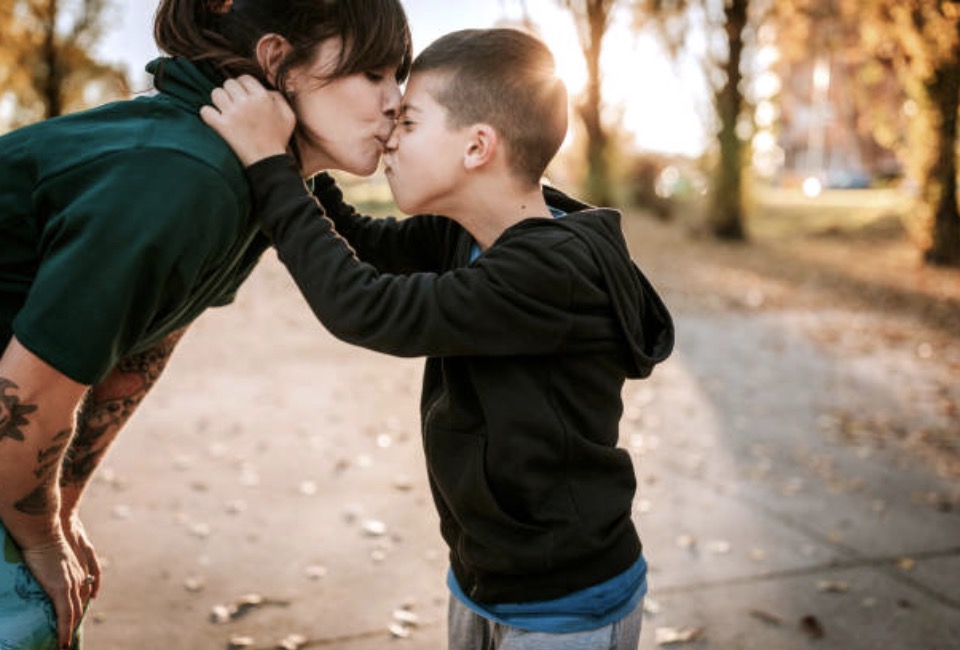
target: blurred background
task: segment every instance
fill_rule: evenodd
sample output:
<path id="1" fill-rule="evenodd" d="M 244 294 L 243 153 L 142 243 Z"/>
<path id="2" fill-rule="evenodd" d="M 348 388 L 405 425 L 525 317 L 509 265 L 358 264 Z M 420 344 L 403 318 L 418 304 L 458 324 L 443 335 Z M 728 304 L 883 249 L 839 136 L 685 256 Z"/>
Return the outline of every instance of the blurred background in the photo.
<path id="1" fill-rule="evenodd" d="M 958 105 L 960 101 L 960 3 L 929 0 L 405 0 L 417 52 L 445 31 L 507 24 L 534 30 L 550 45 L 571 95 L 570 133 L 547 176 L 564 190 L 623 209 L 623 229 L 632 254 L 664 297 L 677 322 L 677 351 L 649 380 L 627 384 L 621 442 L 636 463 L 639 489 L 635 509 L 651 570 L 641 649 L 688 645 L 702 650 L 871 650 L 882 647 L 954 650 L 960 637 L 960 226 L 957 189 Z M 337 342 L 318 325 L 274 254 L 268 252 L 230 309 L 211 310 L 193 325 L 161 381 L 112 450 L 83 504 L 83 518 L 107 567 L 104 588 L 87 618 L 88 647 L 381 650 L 389 642 L 407 650 L 436 650 L 444 639 L 446 562 L 426 482 L 416 417 L 420 361 L 394 359 Z M 150 91 L 144 64 L 159 54 L 150 35 L 156 0 L 0 0 L 0 131 Z M 395 213 L 386 182 L 380 173 L 366 179 L 338 175 L 349 199 L 369 214 Z"/>

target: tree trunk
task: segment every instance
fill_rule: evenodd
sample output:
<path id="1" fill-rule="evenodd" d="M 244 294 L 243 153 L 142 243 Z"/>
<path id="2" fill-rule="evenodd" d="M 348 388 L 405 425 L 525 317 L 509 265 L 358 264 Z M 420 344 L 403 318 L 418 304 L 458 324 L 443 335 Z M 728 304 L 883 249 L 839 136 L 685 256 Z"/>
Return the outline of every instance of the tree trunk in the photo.
<path id="1" fill-rule="evenodd" d="M 958 110 L 960 106 L 960 61 L 956 58 L 939 67 L 925 86 L 932 113 L 931 133 L 933 149 L 931 162 L 921 182 L 923 207 L 932 213 L 931 228 L 931 244 L 924 254 L 924 259 L 931 264 L 950 266 L 960 266 L 960 214 L 957 202 L 957 169 L 956 148 L 958 133 Z"/>
<path id="2" fill-rule="evenodd" d="M 49 118 L 61 115 L 63 111 L 62 78 L 58 47 L 56 40 L 56 25 L 58 13 L 58 0 L 49 0 L 46 9 L 47 13 L 43 16 L 44 36 L 41 58 L 42 65 L 39 73 L 43 75 L 42 81 L 38 85 L 44 106 L 44 117 Z"/>
<path id="3" fill-rule="evenodd" d="M 587 14 L 589 42 L 582 44 L 587 68 L 588 77 L 586 97 L 578 111 L 584 126 L 587 138 L 587 166 L 586 193 L 589 201 L 598 205 L 610 205 L 612 201 L 610 188 L 609 167 L 607 156 L 608 139 L 601 118 L 602 102 L 600 61 L 603 40 L 607 27 L 610 2 L 606 0 L 588 0 L 587 5 Z"/>
<path id="4" fill-rule="evenodd" d="M 720 154 L 720 159 L 712 180 L 711 197 L 707 221 L 710 232 L 719 239 L 744 240 L 746 236 L 744 225 L 743 192 L 743 160 L 744 146 L 736 130 L 744 102 L 740 87 L 742 76 L 740 68 L 744 44 L 743 35 L 747 22 L 749 0 L 732 0 L 725 5 L 725 23 L 729 54 L 724 66 L 725 82 L 715 95 L 720 128 L 717 136 Z"/>

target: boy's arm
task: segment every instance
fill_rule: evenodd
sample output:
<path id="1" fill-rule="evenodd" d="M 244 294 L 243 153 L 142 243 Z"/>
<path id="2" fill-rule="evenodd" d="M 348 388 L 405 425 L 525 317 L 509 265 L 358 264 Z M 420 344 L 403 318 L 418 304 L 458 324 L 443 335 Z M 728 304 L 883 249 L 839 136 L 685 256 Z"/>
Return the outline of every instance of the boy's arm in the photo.
<path id="1" fill-rule="evenodd" d="M 334 223 L 336 229 L 356 251 L 359 257 L 385 273 L 403 274 L 424 271 L 437 271 L 441 269 L 442 259 L 441 252 L 445 235 L 449 236 L 451 223 L 447 218 L 430 215 L 423 215 L 400 219 L 392 217 L 376 218 L 359 214 L 353 206 L 345 202 L 342 192 L 330 174 L 322 173 L 315 177 L 313 193 L 323 207 L 325 213 Z"/>
<path id="2" fill-rule="evenodd" d="M 533 246 L 516 251 L 515 256 L 488 256 L 484 263 L 442 274 L 422 273 L 401 276 L 379 273 L 373 266 L 360 261 L 304 187 L 291 158 L 276 155 L 249 166 L 247 170 L 261 219 L 279 254 L 318 318 L 334 335 L 346 341 L 386 353 L 402 356 L 496 355 L 542 354 L 554 351 L 568 331 L 572 276 L 563 257 Z M 518 259 L 524 265 L 523 273 L 517 273 Z"/>

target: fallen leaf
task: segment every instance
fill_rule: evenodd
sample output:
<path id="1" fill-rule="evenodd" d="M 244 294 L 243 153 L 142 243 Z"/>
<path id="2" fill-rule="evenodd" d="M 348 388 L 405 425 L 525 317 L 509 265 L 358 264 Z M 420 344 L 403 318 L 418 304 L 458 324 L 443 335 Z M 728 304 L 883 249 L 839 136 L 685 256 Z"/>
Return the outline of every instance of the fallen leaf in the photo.
<path id="1" fill-rule="evenodd" d="M 821 580 L 817 582 L 817 590 L 824 593 L 835 593 L 840 594 L 848 592 L 850 588 L 849 583 L 836 581 Z"/>
<path id="2" fill-rule="evenodd" d="M 410 637 L 411 633 L 409 628 L 401 624 L 397 623 L 393 623 L 389 625 L 388 629 L 391 635 L 395 638 L 405 639 Z"/>
<path id="3" fill-rule="evenodd" d="M 381 537 L 387 533 L 387 526 L 383 522 L 375 520 L 367 520 L 362 525 L 363 532 L 368 536 L 373 537 Z"/>
<path id="4" fill-rule="evenodd" d="M 688 534 L 683 534 L 677 538 L 676 542 L 679 547 L 688 549 L 692 550 L 696 547 L 697 541 L 695 536 Z"/>
<path id="5" fill-rule="evenodd" d="M 655 641 L 658 646 L 664 646 L 691 643 L 705 639 L 705 629 L 700 627 L 696 628 L 665 628 L 656 628 L 655 635 Z"/>
<path id="6" fill-rule="evenodd" d="M 318 580 L 324 578 L 328 575 L 328 571 L 326 567 L 319 565 L 314 565 L 307 568 L 305 572 L 308 578 L 312 580 Z"/>
<path id="7" fill-rule="evenodd" d="M 812 639 L 822 639 L 825 635 L 825 631 L 821 623 L 815 616 L 807 615 L 800 620 L 800 630 Z"/>
<path id="8" fill-rule="evenodd" d="M 781 626 L 783 623 L 783 619 L 776 615 L 759 609 L 754 609 L 749 612 L 751 616 L 765 623 L 776 626 Z"/>
<path id="9" fill-rule="evenodd" d="M 419 625 L 419 617 L 414 613 L 406 609 L 399 609 L 393 612 L 393 617 L 395 621 L 408 626 L 415 626 Z"/>
<path id="10" fill-rule="evenodd" d="M 228 643 L 227 650 L 243 650 L 241 649 L 252 647 L 255 641 L 252 637 L 244 636 L 235 636 L 230 638 Z"/>
<path id="11" fill-rule="evenodd" d="M 187 591 L 191 593 L 196 593 L 202 591 L 205 586 L 205 580 L 201 577 L 190 577 L 185 580 L 184 586 Z"/>
<path id="12" fill-rule="evenodd" d="M 223 624 L 241 618 L 256 609 L 266 606 L 287 606 L 290 604 L 285 601 L 267 599 L 258 594 L 249 594 L 239 598 L 233 603 L 226 605 L 219 604 L 214 606 L 211 611 L 210 621 L 215 624 Z"/>
<path id="13" fill-rule="evenodd" d="M 277 650 L 298 650 L 307 644 L 308 639 L 302 635 L 296 634 L 292 634 L 277 643 Z"/>
<path id="14" fill-rule="evenodd" d="M 721 555 L 730 553 L 732 547 L 728 541 L 722 540 L 712 540 L 706 544 L 707 550 L 715 554 Z"/>

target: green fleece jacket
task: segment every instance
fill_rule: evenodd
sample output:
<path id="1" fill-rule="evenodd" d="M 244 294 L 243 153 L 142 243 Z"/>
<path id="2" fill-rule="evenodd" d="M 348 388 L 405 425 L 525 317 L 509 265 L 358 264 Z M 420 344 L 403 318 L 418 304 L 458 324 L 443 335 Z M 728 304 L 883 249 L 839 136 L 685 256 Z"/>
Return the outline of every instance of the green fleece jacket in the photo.
<path id="1" fill-rule="evenodd" d="M 179 59 L 157 59 L 146 68 L 155 75 L 156 93 L 31 125 L 0 137 L 0 352 L 13 335 L 38 357 L 78 382 L 91 385 L 104 377 L 121 357 L 149 349 L 173 331 L 186 325 L 208 307 L 229 303 L 242 280 L 249 274 L 266 245 L 250 212 L 249 190 L 241 165 L 225 143 L 201 121 L 197 113 L 223 79 L 210 68 Z"/>

